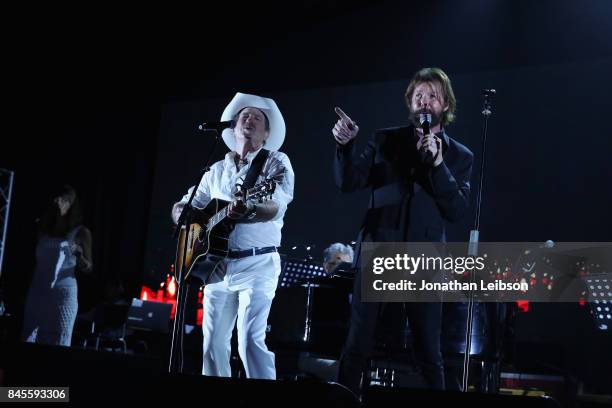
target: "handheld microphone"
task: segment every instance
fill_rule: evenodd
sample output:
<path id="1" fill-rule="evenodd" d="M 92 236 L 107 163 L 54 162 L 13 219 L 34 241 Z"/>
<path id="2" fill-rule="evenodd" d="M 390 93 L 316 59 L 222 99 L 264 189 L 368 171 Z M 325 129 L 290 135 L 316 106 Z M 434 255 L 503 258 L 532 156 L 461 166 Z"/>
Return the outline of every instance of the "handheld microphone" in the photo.
<path id="1" fill-rule="evenodd" d="M 420 114 L 419 115 L 419 122 L 423 131 L 425 135 L 430 133 L 431 118 L 431 114 L 427 113 L 422 113 Z"/>
<path id="2" fill-rule="evenodd" d="M 430 133 L 431 118 L 431 114 L 427 113 L 420 113 L 419 116 L 419 122 L 423 131 L 423 134 L 426 135 Z M 434 158 L 431 152 L 422 148 L 421 153 L 421 157 L 424 163 L 428 164 L 432 164 L 434 162 Z"/>
<path id="3" fill-rule="evenodd" d="M 230 120 L 228 121 L 217 121 L 205 122 L 199 125 L 197 129 L 204 131 L 208 130 L 212 130 L 221 131 L 227 128 L 232 128 L 236 125 L 234 120 Z"/>

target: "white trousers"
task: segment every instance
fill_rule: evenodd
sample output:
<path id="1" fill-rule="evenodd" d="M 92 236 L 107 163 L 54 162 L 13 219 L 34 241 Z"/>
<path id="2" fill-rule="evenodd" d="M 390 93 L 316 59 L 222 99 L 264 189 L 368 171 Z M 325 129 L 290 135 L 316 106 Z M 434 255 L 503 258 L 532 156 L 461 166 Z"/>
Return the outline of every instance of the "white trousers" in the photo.
<path id="1" fill-rule="evenodd" d="M 238 351 L 248 378 L 267 379 L 276 379 L 274 354 L 268 350 L 265 341 L 267 321 L 281 268 L 279 253 L 271 253 L 236 259 L 224 259 L 226 274 L 222 281 L 206 286 L 204 292 L 203 345 L 203 375 L 231 377 L 230 359 L 232 330 L 237 323 L 238 343 Z"/>

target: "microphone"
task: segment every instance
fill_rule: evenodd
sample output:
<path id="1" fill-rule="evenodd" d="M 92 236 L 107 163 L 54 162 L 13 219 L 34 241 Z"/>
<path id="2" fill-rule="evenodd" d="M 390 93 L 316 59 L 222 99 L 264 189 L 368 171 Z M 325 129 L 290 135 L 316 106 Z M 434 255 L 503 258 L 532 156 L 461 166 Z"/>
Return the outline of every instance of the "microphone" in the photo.
<path id="1" fill-rule="evenodd" d="M 430 133 L 431 118 L 431 114 L 427 113 L 422 113 L 420 114 L 419 115 L 419 122 L 423 131 L 425 135 Z"/>
<path id="2" fill-rule="evenodd" d="M 431 118 L 431 114 L 427 113 L 420 113 L 419 116 L 419 122 L 423 131 L 423 134 L 426 135 L 430 133 Z M 425 164 L 433 164 L 434 160 L 432 153 L 430 151 L 423 149 L 421 152 L 421 158 Z"/>
<path id="3" fill-rule="evenodd" d="M 234 120 L 230 120 L 228 121 L 217 121 L 205 122 L 199 125 L 197 129 L 204 131 L 208 130 L 212 130 L 221 131 L 227 128 L 232 128 L 236 125 Z"/>

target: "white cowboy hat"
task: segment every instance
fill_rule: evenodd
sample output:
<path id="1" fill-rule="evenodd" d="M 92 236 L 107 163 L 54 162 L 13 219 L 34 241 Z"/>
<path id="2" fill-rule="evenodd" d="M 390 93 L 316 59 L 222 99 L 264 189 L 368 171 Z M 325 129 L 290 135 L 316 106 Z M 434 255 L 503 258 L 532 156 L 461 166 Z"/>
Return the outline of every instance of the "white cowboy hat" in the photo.
<path id="1" fill-rule="evenodd" d="M 232 120 L 243 108 L 250 107 L 256 108 L 264 112 L 268 119 L 269 123 L 269 136 L 264 146 L 267 150 L 276 151 L 282 146 L 285 136 L 286 129 L 283 117 L 274 100 L 254 95 L 237 93 L 225 109 L 221 117 L 221 121 L 227 121 Z M 228 128 L 223 131 L 222 136 L 225 143 L 231 151 L 235 151 L 235 139 L 233 129 Z"/>

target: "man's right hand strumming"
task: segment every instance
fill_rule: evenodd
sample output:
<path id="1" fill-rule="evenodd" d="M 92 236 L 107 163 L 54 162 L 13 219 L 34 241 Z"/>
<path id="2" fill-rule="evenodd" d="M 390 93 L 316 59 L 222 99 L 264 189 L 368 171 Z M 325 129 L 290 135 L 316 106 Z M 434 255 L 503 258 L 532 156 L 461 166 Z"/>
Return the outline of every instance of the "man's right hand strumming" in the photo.
<path id="1" fill-rule="evenodd" d="M 339 107 L 335 107 L 335 111 L 339 117 L 339 119 L 336 123 L 332 131 L 332 132 L 337 143 L 341 145 L 345 145 L 356 137 L 359 130 L 359 128 L 355 122 Z"/>

